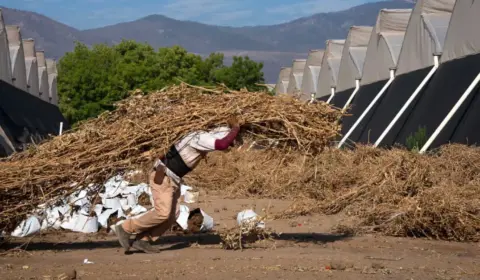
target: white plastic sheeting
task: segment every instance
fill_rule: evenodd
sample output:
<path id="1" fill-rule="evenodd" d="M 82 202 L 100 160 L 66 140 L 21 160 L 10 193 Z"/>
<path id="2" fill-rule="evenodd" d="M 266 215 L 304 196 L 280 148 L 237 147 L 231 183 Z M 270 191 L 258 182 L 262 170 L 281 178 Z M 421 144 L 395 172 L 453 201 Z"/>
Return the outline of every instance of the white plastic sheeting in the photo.
<path id="1" fill-rule="evenodd" d="M 242 227 L 247 223 L 254 222 L 256 222 L 256 226 L 260 228 L 265 228 L 265 224 L 263 221 L 259 221 L 259 216 L 251 209 L 247 209 L 249 210 L 245 210 L 237 214 L 237 224 Z"/>
<path id="2" fill-rule="evenodd" d="M 57 79 L 58 75 L 56 61 L 52 59 L 46 59 L 47 70 L 48 74 L 49 94 L 50 102 L 55 105 L 58 105 L 57 81 Z"/>
<path id="3" fill-rule="evenodd" d="M 8 43 L 7 32 L 5 28 L 2 10 L 0 8 L 0 79 L 9 83 L 12 83 L 11 65 L 10 56 L 10 52 Z"/>
<path id="4" fill-rule="evenodd" d="M 23 46 L 25 57 L 26 78 L 27 84 L 27 91 L 31 94 L 37 97 L 40 97 L 39 90 L 39 86 L 38 65 L 36 55 L 35 45 L 35 41 L 32 39 L 24 39 L 23 42 Z"/>
<path id="5" fill-rule="evenodd" d="M 43 51 L 37 51 L 36 53 L 38 68 L 39 86 L 39 90 L 40 98 L 46 102 L 50 102 L 49 97 L 49 93 L 48 74 L 46 64 L 46 62 L 45 55 Z"/>
<path id="6" fill-rule="evenodd" d="M 341 60 L 339 74 L 336 91 L 339 92 L 349 89 L 354 88 L 356 84 L 354 80 L 361 79 L 367 48 L 373 27 L 363 26 L 352 26 L 347 37 L 344 47 Z"/>
<path id="7" fill-rule="evenodd" d="M 179 226 L 184 230 L 188 230 L 188 219 L 191 213 L 195 213 L 195 212 L 199 211 L 203 218 L 202 224 L 200 228 L 200 232 L 207 232 L 212 230 L 214 226 L 214 221 L 212 217 L 207 214 L 201 209 L 196 209 L 191 211 L 188 207 L 184 205 L 180 205 L 179 208 L 179 215 L 176 221 Z"/>
<path id="8" fill-rule="evenodd" d="M 119 219 L 139 217 L 149 211 L 143 206 L 138 204 L 138 200 L 141 195 L 147 194 L 150 198 L 150 203 L 153 204 L 153 200 L 150 188 L 147 184 L 143 183 L 139 184 L 131 184 L 123 178 L 123 176 L 118 175 L 107 180 L 103 186 L 104 191 L 97 194 L 94 190 L 99 189 L 92 185 L 82 190 L 77 191 L 68 197 L 51 203 L 52 206 L 41 205 L 25 220 L 21 222 L 11 234 L 12 236 L 21 237 L 29 236 L 42 230 L 52 229 L 63 229 L 76 232 L 89 233 L 97 232 L 101 228 L 107 228 L 109 219 L 113 217 Z M 184 205 L 180 205 L 180 215 L 177 219 L 177 223 L 184 229 L 188 229 L 188 218 L 190 214 L 188 207 Z M 200 230 L 204 232 L 214 229 L 214 221 L 212 217 L 207 214 L 201 209 L 199 209 L 203 217 L 203 222 Z M 181 185 L 182 195 L 187 194 L 192 188 L 187 186 Z M 95 201 L 98 201 L 99 197 L 101 200 L 101 204 L 91 204 Z M 154 211 L 153 207 L 150 211 Z"/>
<path id="9" fill-rule="evenodd" d="M 318 98 L 332 94 L 331 93 L 331 88 L 336 88 L 342 54 L 345 42 L 345 40 L 327 40 L 326 44 L 326 48 L 319 75 L 316 94 L 316 98 Z"/>
<path id="10" fill-rule="evenodd" d="M 310 100 L 312 94 L 316 94 L 318 78 L 320 72 L 322 61 L 324 54 L 325 50 L 311 50 L 308 55 L 305 66 L 303 74 L 303 78 L 301 90 L 303 94 L 300 98 L 302 100 Z"/>
<path id="11" fill-rule="evenodd" d="M 201 213 L 203 217 L 203 221 L 200 230 L 202 232 L 206 232 L 212 230 L 214 226 L 214 221 L 212 217 L 208 215 L 202 210 L 200 208 Z"/>
<path id="12" fill-rule="evenodd" d="M 11 66 L 12 76 L 12 84 L 18 88 L 22 90 L 27 91 L 26 67 L 25 62 L 25 57 L 24 52 L 20 30 L 20 26 L 13 26 L 7 25 L 6 27 L 9 46 Z"/>
<path id="13" fill-rule="evenodd" d="M 303 80 L 303 76 L 304 70 L 306 63 L 306 59 L 295 59 L 293 62 L 291 70 L 288 84 L 287 91 L 288 94 L 292 94 L 296 92 L 301 90 L 301 85 Z"/>
<path id="14" fill-rule="evenodd" d="M 31 226 L 36 225 L 31 217 L 20 224 L 14 232 L 16 237 L 24 237 L 48 228 L 70 230 L 75 232 L 90 233 L 96 232 L 101 228 L 107 228 L 108 224 L 108 220 L 112 215 L 116 218 L 123 218 L 136 216 L 146 212 L 146 208 L 138 204 L 138 197 L 144 193 L 151 195 L 148 185 L 144 184 L 132 185 L 128 182 L 124 180 L 122 176 L 115 176 L 107 181 L 103 186 L 105 191 L 98 194 L 102 201 L 102 204 L 91 205 L 97 195 L 88 193 L 94 189 L 94 185 L 76 192 L 64 199 L 57 201 L 48 207 L 42 205 L 36 210 L 32 216 L 38 219 L 40 226 L 36 227 Z M 129 211 L 128 215 L 125 213 Z"/>
<path id="15" fill-rule="evenodd" d="M 188 219 L 190 212 L 189 208 L 188 207 L 184 205 L 180 205 L 179 208 L 179 216 L 178 216 L 176 221 L 179 226 L 184 230 L 187 230 L 188 228 Z"/>
<path id="16" fill-rule="evenodd" d="M 443 51 L 443 47 L 451 16 L 455 4 L 455 0 L 418 0 L 414 8 L 408 25 L 399 59 L 397 70 L 397 75 L 399 75 L 413 71 L 433 66 L 433 55 L 440 55 Z"/>
<path id="17" fill-rule="evenodd" d="M 363 74 L 361 84 L 364 85 L 380 81 L 390 79 L 390 69 L 396 67 L 397 62 L 407 27 L 412 11 L 411 9 L 384 9 L 379 12 L 376 24 L 371 34 L 368 46 L 363 69 Z"/>
<path id="18" fill-rule="evenodd" d="M 470 55 L 480 53 L 480 38 L 479 34 L 480 20 L 480 0 L 457 0 L 454 9 L 445 41 L 443 54 L 441 58 L 441 63 Z"/>
<path id="19" fill-rule="evenodd" d="M 39 232 L 41 227 L 40 222 L 38 218 L 34 216 L 29 216 L 26 220 L 22 221 L 20 225 L 11 233 L 12 236 L 17 237 L 24 237 L 29 236 L 38 232 L 38 230 Z"/>
<path id="20" fill-rule="evenodd" d="M 275 93 L 276 95 L 281 94 L 286 94 L 287 92 L 290 75 L 290 74 L 292 70 L 290 67 L 282 67 L 280 71 L 276 86 L 275 87 Z"/>

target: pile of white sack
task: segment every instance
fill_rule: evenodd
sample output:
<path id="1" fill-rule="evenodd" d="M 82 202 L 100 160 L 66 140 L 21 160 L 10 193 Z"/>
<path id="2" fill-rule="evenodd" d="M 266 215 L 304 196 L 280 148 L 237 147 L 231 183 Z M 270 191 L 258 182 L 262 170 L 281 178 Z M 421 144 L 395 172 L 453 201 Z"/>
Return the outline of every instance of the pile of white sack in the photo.
<path id="1" fill-rule="evenodd" d="M 50 229 L 61 229 L 84 233 L 93 233 L 97 232 L 102 228 L 107 228 L 109 218 L 113 216 L 115 218 L 122 219 L 141 216 L 148 211 L 145 207 L 139 204 L 139 198 L 143 193 L 149 196 L 151 205 L 153 205 L 153 200 L 150 188 L 147 184 L 143 183 L 134 185 L 125 180 L 123 176 L 117 175 L 107 181 L 104 185 L 104 192 L 97 194 L 91 190 L 99 188 L 92 185 L 84 189 L 76 192 L 68 197 L 53 203 L 41 205 L 25 220 L 21 222 L 18 226 L 10 235 L 14 237 L 24 237 L 32 235 L 36 233 Z M 188 229 L 188 219 L 190 212 L 189 208 L 185 205 L 180 205 L 180 215 L 177 220 L 178 225 L 184 230 Z M 182 184 L 181 189 L 184 202 L 189 203 L 194 203 L 198 193 L 193 193 L 189 191 L 193 189 Z M 202 210 L 203 220 L 201 231 L 208 231 L 212 230 L 214 225 L 213 218 L 209 216 Z M 97 204 L 93 205 L 94 201 L 98 201 L 97 196 L 101 199 L 101 204 Z M 87 195 L 90 193 L 95 193 L 95 195 Z"/>

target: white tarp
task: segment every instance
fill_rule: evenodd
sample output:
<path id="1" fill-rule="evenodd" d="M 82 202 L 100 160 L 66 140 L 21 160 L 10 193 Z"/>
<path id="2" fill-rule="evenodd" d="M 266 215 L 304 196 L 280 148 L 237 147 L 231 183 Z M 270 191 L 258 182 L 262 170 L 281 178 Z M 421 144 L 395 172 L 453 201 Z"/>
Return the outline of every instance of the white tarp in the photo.
<path id="1" fill-rule="evenodd" d="M 187 230 L 188 228 L 188 218 L 190 214 L 190 209 L 185 205 L 179 205 L 179 215 L 176 220 L 177 224 L 184 230 Z"/>
<path id="2" fill-rule="evenodd" d="M 287 91 L 288 94 L 292 94 L 296 92 L 297 91 L 301 90 L 301 85 L 303 78 L 303 74 L 306 63 L 306 59 L 295 59 L 293 62 L 290 74 L 288 86 Z"/>
<path id="3" fill-rule="evenodd" d="M 407 27 L 412 11 L 411 9 L 384 9 L 379 12 L 376 24 L 371 34 L 368 46 L 363 69 L 363 74 L 361 84 L 364 85 L 383 80 L 389 79 L 390 75 L 390 68 L 395 67 L 401 48 Z"/>
<path id="4" fill-rule="evenodd" d="M 255 223 L 256 221 L 256 226 L 259 228 L 265 228 L 265 223 L 264 221 L 260 221 L 259 218 L 258 214 L 256 213 L 251 209 L 247 209 L 237 214 L 237 223 L 240 227 L 244 227 L 250 223 Z"/>
<path id="5" fill-rule="evenodd" d="M 153 196 L 150 188 L 146 183 L 136 184 L 132 184 L 124 179 L 123 175 L 118 175 L 109 179 L 101 186 L 96 186 L 91 184 L 86 188 L 75 192 L 68 197 L 40 205 L 27 219 L 21 222 L 11 234 L 17 237 L 25 237 L 49 229 L 64 229 L 76 232 L 89 233 L 97 232 L 101 228 L 107 228 L 111 222 L 110 228 L 114 230 L 113 224 L 121 223 L 123 221 L 117 221 L 127 218 L 136 218 L 141 216 L 150 211 L 154 211 L 153 206 L 150 210 L 139 204 L 139 200 L 143 195 L 148 195 L 151 205 L 153 205 Z M 212 230 L 215 224 L 213 218 L 207 214 L 201 209 L 190 211 L 187 206 L 180 205 L 180 215 L 177 219 L 177 223 L 184 229 L 188 229 L 188 219 L 191 213 L 197 211 L 203 216 L 203 222 L 200 231 L 204 232 Z M 183 199 L 185 203 L 189 203 L 186 196 L 193 188 L 183 185 L 181 186 Z M 101 198 L 101 204 L 97 202 L 97 198 Z M 104 191 L 96 193 L 100 189 Z M 73 188 L 77 184 L 72 184 Z"/>
<path id="6" fill-rule="evenodd" d="M 10 58 L 10 53 L 7 36 L 7 32 L 5 28 L 2 10 L 0 8 L 0 79 L 5 81 L 9 83 L 12 83 L 11 65 Z"/>
<path id="7" fill-rule="evenodd" d="M 34 234 L 40 231 L 41 226 L 40 222 L 37 217 L 33 216 L 30 216 L 25 220 L 20 223 L 17 227 L 11 234 L 11 236 L 18 237 L 26 237 Z"/>
<path id="8" fill-rule="evenodd" d="M 389 70 L 396 67 L 398 62 L 398 58 L 404 41 L 405 33 L 403 32 L 382 32 L 380 35 L 381 40 L 379 42 L 379 46 L 378 48 L 379 54 L 384 54 L 389 57 L 384 61 Z"/>
<path id="9" fill-rule="evenodd" d="M 363 75 L 363 68 L 366 56 L 367 47 L 351 47 L 348 54 L 352 61 L 353 66 L 358 72 L 358 74 L 353 76 L 356 79 L 361 79 Z"/>
<path id="10" fill-rule="evenodd" d="M 25 56 L 26 77 L 27 79 L 27 91 L 31 94 L 37 97 L 40 97 L 39 92 L 39 84 L 38 67 L 36 55 L 35 45 L 35 41 L 32 39 L 23 40 L 23 45 Z"/>
<path id="11" fill-rule="evenodd" d="M 324 54 L 324 50 L 311 50 L 308 55 L 303 74 L 303 78 L 301 90 L 303 94 L 300 99 L 303 100 L 310 100 L 311 94 L 315 94 L 317 89 L 318 76 L 320 72 L 322 61 Z"/>
<path id="12" fill-rule="evenodd" d="M 57 81 L 57 75 L 58 77 L 56 61 L 52 59 L 46 59 L 47 68 L 49 85 L 49 95 L 51 103 L 55 105 L 58 105 Z"/>
<path id="13" fill-rule="evenodd" d="M 291 70 L 291 68 L 289 67 L 282 67 L 280 71 L 276 86 L 275 87 L 275 94 L 283 94 L 287 93 L 288 84 L 290 76 Z"/>
<path id="14" fill-rule="evenodd" d="M 455 0 L 418 0 L 412 13 L 405 36 L 397 67 L 397 75 L 399 75 L 413 71 L 433 66 L 433 54 L 442 54 L 444 42 L 455 3 Z"/>
<path id="15" fill-rule="evenodd" d="M 22 90 L 27 91 L 26 69 L 24 52 L 20 30 L 20 26 L 13 26 L 7 25 L 6 28 L 7 32 L 7 36 L 9 44 L 10 56 L 12 76 L 12 84 L 18 88 Z"/>
<path id="16" fill-rule="evenodd" d="M 479 33 L 480 21 L 480 0 L 457 0 L 454 9 L 445 41 L 443 54 L 441 58 L 441 62 L 445 62 L 470 55 L 480 53 L 480 37 Z"/>
<path id="17" fill-rule="evenodd" d="M 46 64 L 46 62 L 45 55 L 43 51 L 38 51 L 36 52 L 38 67 L 39 86 L 40 98 L 46 102 L 50 102 L 49 97 L 49 93 L 48 74 Z"/>
<path id="18" fill-rule="evenodd" d="M 341 58 L 343 51 L 345 40 L 327 40 L 326 44 L 326 48 L 322 62 L 317 85 L 316 98 L 318 98 L 332 94 L 331 93 L 331 88 L 334 87 L 335 88 L 337 84 L 338 73 L 340 66 Z"/>
<path id="19" fill-rule="evenodd" d="M 351 26 L 343 51 L 340 65 L 339 76 L 336 91 L 339 92 L 355 87 L 355 79 L 361 79 L 362 75 L 363 66 L 365 59 L 367 48 L 373 27 L 363 26 Z"/>

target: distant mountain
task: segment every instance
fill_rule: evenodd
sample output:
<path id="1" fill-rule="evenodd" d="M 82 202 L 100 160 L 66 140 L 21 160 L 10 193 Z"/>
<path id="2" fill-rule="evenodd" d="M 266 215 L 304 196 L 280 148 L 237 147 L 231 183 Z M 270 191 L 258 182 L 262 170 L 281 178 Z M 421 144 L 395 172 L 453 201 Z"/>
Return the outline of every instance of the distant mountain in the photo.
<path id="1" fill-rule="evenodd" d="M 167 46 L 180 45 L 189 51 L 199 54 L 206 55 L 212 52 L 224 52 L 228 64 L 234 55 L 249 55 L 252 59 L 264 62 L 264 71 L 267 82 L 274 83 L 277 77 L 280 67 L 290 65 L 293 59 L 305 57 L 309 50 L 322 48 L 326 39 L 340 39 L 345 38 L 351 25 L 374 25 L 380 8 L 411 8 L 414 4 L 408 0 L 394 0 L 364 4 L 344 11 L 318 14 L 278 25 L 232 28 L 203 24 L 190 21 L 182 21 L 173 19 L 160 15 L 152 15 L 134 21 L 88 30 L 81 31 L 58 22 L 36 13 L 10 9 L 2 8 L 6 24 L 19 24 L 22 28 L 22 34 L 24 38 L 34 38 L 37 42 L 39 47 L 45 49 L 47 56 L 58 58 L 68 51 L 72 51 L 75 41 L 80 41 L 90 45 L 97 43 L 115 44 L 124 39 L 130 39 L 151 44 L 155 48 Z"/>
<path id="2" fill-rule="evenodd" d="M 180 45 L 192 52 L 199 53 L 209 53 L 214 51 L 231 49 L 252 50 L 258 50 L 263 51 L 272 50 L 271 45 L 267 42 L 262 42 L 251 38 L 247 35 L 238 34 L 227 29 L 216 26 L 203 24 L 189 21 L 182 21 L 173 19 L 160 15 L 152 15 L 138 20 L 90 30 L 82 31 L 88 38 L 99 38 L 99 40 L 93 40 L 114 44 L 120 42 L 123 38 L 132 39 L 139 42 L 147 42 L 155 47 Z"/>
<path id="3" fill-rule="evenodd" d="M 5 24 L 10 25 L 19 25 L 21 28 L 21 32 L 23 39 L 30 38 L 35 38 L 37 49 L 42 49 L 46 51 L 47 56 L 54 58 L 59 58 L 66 52 L 73 50 L 74 42 L 79 41 L 86 42 L 90 41 L 83 35 L 81 31 L 51 19 L 45 16 L 36 13 L 12 9 L 1 7 L 4 18 Z"/>
<path id="4" fill-rule="evenodd" d="M 232 32 L 246 36 L 257 41 L 270 44 L 271 48 L 277 51 L 299 52 L 303 52 L 324 47 L 324 44 L 327 39 L 343 39 L 347 36 L 349 29 L 352 25 L 363 25 L 372 26 L 376 23 L 376 19 L 380 10 L 385 8 L 392 9 L 413 8 L 414 4 L 409 1 L 386 1 L 363 4 L 343 11 L 328 13 L 321 13 L 299 19 L 278 25 L 236 28 L 225 28 Z"/>

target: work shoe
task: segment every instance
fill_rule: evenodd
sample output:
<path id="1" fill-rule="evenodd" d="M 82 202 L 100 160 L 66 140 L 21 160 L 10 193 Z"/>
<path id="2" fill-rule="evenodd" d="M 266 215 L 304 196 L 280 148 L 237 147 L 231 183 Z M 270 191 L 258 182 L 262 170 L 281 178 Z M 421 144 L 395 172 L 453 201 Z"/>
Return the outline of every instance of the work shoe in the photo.
<path id="1" fill-rule="evenodd" d="M 132 247 L 136 249 L 145 253 L 150 254 L 160 253 L 160 250 L 157 249 L 152 246 L 151 245 L 148 241 L 142 240 L 136 240 L 132 243 Z"/>
<path id="2" fill-rule="evenodd" d="M 121 224 L 115 226 L 115 233 L 121 245 L 125 250 L 127 253 L 130 248 L 130 234 L 126 232 L 123 228 Z"/>

